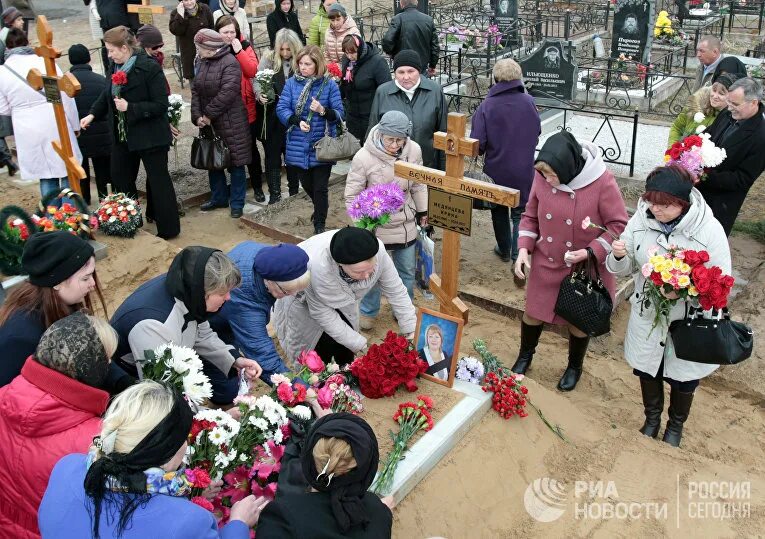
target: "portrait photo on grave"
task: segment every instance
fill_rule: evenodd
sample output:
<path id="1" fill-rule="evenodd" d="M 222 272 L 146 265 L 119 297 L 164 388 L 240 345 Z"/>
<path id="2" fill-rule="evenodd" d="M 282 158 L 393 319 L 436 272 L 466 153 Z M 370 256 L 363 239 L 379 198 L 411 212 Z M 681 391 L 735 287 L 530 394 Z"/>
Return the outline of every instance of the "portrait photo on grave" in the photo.
<path id="1" fill-rule="evenodd" d="M 518 17 L 517 8 L 517 0 L 500 0 L 492 4 L 495 6 L 495 14 L 496 22 L 503 25 L 510 24 L 514 18 Z"/>
<path id="2" fill-rule="evenodd" d="M 560 52 L 558 48 L 554 46 L 550 46 L 545 50 L 544 59 L 544 64 L 546 68 L 551 68 L 555 69 L 560 67 Z"/>
<path id="3" fill-rule="evenodd" d="M 439 312 L 424 308 L 419 308 L 417 318 L 414 343 L 420 357 L 429 365 L 422 376 L 432 381 L 449 387 L 453 386 L 457 362 L 459 358 L 459 349 L 463 328 L 463 320 Z"/>
<path id="4" fill-rule="evenodd" d="M 616 0 L 614 10 L 611 57 L 617 58 L 623 55 L 637 62 L 644 62 L 650 55 L 650 49 L 648 45 L 648 38 L 650 31 L 653 27 L 652 20 L 652 5 L 650 0 Z"/>

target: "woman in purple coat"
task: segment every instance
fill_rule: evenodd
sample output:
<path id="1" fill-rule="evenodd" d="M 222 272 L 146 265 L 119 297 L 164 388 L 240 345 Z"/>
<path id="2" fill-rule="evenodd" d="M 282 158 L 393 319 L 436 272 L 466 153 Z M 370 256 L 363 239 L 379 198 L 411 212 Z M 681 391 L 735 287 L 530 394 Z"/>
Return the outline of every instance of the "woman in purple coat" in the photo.
<path id="1" fill-rule="evenodd" d="M 497 243 L 493 251 L 505 262 L 517 260 L 518 254 L 518 235 L 519 227 L 534 177 L 534 155 L 541 128 L 540 120 L 533 97 L 526 93 L 519 64 L 511 59 L 503 59 L 496 62 L 493 71 L 495 83 L 473 116 L 471 137 L 480 140 L 480 153 L 485 155 L 483 170 L 496 184 L 520 190 L 520 201 L 518 207 L 510 209 L 505 206 L 497 206 L 491 210 L 493 227 Z M 511 234 L 510 219 L 513 223 Z"/>
<path id="2" fill-rule="evenodd" d="M 597 259 L 600 278 L 614 299 L 615 279 L 605 268 L 605 260 L 611 249 L 611 235 L 596 228 L 582 228 L 581 223 L 587 216 L 594 223 L 604 226 L 616 236 L 621 234 L 627 223 L 626 209 L 620 191 L 612 173 L 606 169 L 597 146 L 588 142 L 578 142 L 569 132 L 563 131 L 550 137 L 539 152 L 535 165 L 536 172 L 528 202 L 520 225 L 519 252 L 515 267 L 516 277 L 525 278 L 524 265 L 529 271 L 525 312 L 522 319 L 520 351 L 512 372 L 524 374 L 530 365 L 544 324 L 568 325 L 569 335 L 568 365 L 557 387 L 562 391 L 572 391 L 578 382 L 589 340 L 587 335 L 555 314 L 554 309 L 561 281 L 569 274 L 572 265 L 586 260 L 590 251 Z M 532 252 L 534 256 L 533 271 L 530 259 Z"/>

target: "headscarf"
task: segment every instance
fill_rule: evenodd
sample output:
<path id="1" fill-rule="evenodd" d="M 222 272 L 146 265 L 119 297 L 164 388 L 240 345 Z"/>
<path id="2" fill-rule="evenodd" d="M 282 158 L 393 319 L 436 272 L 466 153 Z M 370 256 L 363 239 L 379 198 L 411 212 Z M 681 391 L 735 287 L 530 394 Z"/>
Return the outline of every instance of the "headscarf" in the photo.
<path id="1" fill-rule="evenodd" d="M 189 312 L 184 317 L 183 331 L 189 322 L 194 321 L 198 323 L 206 321 L 208 317 L 206 306 L 204 282 L 205 268 L 207 262 L 214 252 L 220 250 L 201 246 L 191 246 L 183 249 L 173 260 L 167 274 L 165 286 L 167 291 L 175 298 L 183 302 Z"/>
<path id="2" fill-rule="evenodd" d="M 121 487 L 119 492 L 140 495 L 121 497 L 119 529 L 124 529 L 132 514 L 138 506 L 147 501 L 147 478 L 144 471 L 167 463 L 175 455 L 186 440 L 191 429 L 193 414 L 188 404 L 178 392 L 173 389 L 174 401 L 172 409 L 128 454 L 113 452 L 113 442 L 97 437 L 93 442 L 100 450 L 100 457 L 92 463 L 86 474 L 84 484 L 86 494 L 92 499 L 94 506 L 94 534 L 97 538 L 98 525 L 103 502 L 117 500 L 109 486 L 117 482 Z"/>
<path id="3" fill-rule="evenodd" d="M 35 352 L 34 357 L 37 362 L 42 365 L 92 387 L 102 388 L 107 377 L 109 369 L 109 362 L 103 344 L 90 320 L 84 313 L 78 311 L 53 323 L 42 336 Z"/>
<path id="4" fill-rule="evenodd" d="M 727 56 L 722 58 L 715 69 L 714 74 L 712 79 L 712 83 L 716 82 L 716 79 L 725 73 L 735 75 L 740 78 L 748 76 L 745 65 L 739 59 L 734 56 Z"/>
<path id="5" fill-rule="evenodd" d="M 541 161 L 547 163 L 554 170 L 558 177 L 561 184 L 567 184 L 582 172 L 587 160 L 582 156 L 582 147 L 571 133 L 567 131 L 563 131 L 553 135 L 545 142 L 534 163 Z"/>
<path id="6" fill-rule="evenodd" d="M 330 494 L 332 511 L 336 521 L 343 533 L 347 533 L 350 528 L 358 526 L 366 526 L 370 521 L 363 504 L 363 498 L 373 481 L 377 471 L 379 460 L 378 443 L 373 431 L 366 421 L 349 413 L 342 412 L 327 415 L 318 419 L 307 435 L 301 456 L 302 470 L 309 484 L 316 490 Z M 313 449 L 320 439 L 325 437 L 341 438 L 350 444 L 357 467 L 344 474 L 333 477 L 327 486 L 325 478 L 320 478 L 313 456 Z"/>

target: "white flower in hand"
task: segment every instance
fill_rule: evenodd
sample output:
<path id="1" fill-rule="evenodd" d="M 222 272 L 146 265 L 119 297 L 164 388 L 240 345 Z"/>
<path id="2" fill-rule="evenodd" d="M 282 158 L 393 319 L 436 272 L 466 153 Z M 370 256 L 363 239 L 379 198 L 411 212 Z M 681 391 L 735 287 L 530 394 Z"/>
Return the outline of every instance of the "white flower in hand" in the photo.
<path id="1" fill-rule="evenodd" d="M 695 134 L 700 134 L 704 132 L 706 128 L 707 127 L 702 124 L 701 124 L 697 126 L 695 132 L 697 133 Z"/>
<path id="2" fill-rule="evenodd" d="M 693 119 L 695 123 L 700 123 L 704 121 L 705 120 L 705 116 L 702 112 L 698 112 L 694 115 Z"/>

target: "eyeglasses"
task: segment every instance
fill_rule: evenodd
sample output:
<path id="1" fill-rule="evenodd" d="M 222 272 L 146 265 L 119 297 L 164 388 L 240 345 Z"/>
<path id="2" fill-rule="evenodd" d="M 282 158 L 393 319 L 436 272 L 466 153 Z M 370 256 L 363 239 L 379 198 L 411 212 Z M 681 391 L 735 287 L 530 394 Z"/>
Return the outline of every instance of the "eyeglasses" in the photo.
<path id="1" fill-rule="evenodd" d="M 392 145 L 403 146 L 406 142 L 406 138 L 400 138 L 384 136 L 383 135 L 382 140 L 383 144 L 387 146 L 394 146 Z"/>

